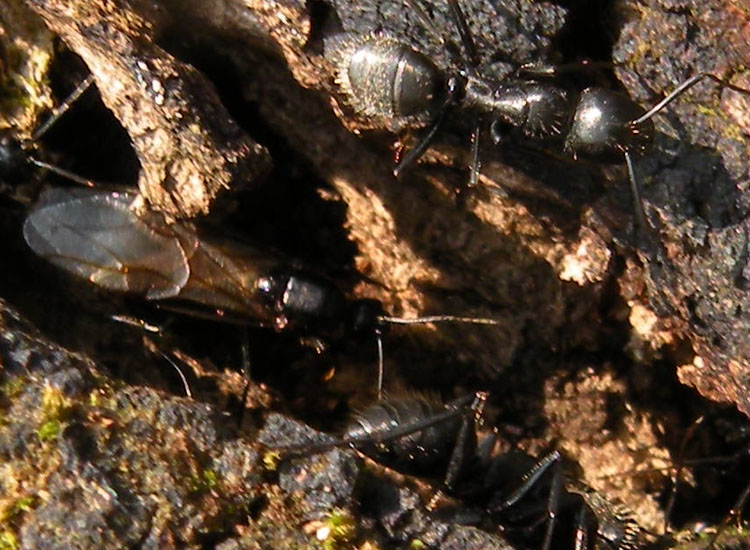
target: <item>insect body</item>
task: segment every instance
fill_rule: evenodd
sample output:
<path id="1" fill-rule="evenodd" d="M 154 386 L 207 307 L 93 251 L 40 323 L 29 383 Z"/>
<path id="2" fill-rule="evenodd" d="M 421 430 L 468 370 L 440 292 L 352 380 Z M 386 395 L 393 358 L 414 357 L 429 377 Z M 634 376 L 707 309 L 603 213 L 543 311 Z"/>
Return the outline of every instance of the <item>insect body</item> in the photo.
<path id="1" fill-rule="evenodd" d="M 56 265 L 103 288 L 140 295 L 150 300 L 180 300 L 207 307 L 214 311 L 238 314 L 262 326 L 293 329 L 311 335 L 336 338 L 368 333 L 376 335 L 380 354 L 380 375 L 378 387 L 382 387 L 382 349 L 380 337 L 387 325 L 449 321 L 485 324 L 498 324 L 492 319 L 440 316 L 405 319 L 386 315 L 380 302 L 367 299 L 351 299 L 332 282 L 303 270 L 292 268 L 289 263 L 268 251 L 233 241 L 212 240 L 199 235 L 192 223 L 168 223 L 162 214 L 143 208 L 137 209 L 138 196 L 129 192 L 114 192 L 82 188 L 55 188 L 46 190 L 29 213 L 24 224 L 24 237 L 33 251 Z"/>
<path id="2" fill-rule="evenodd" d="M 551 549 L 559 517 L 571 516 L 576 549 L 594 548 L 602 550 L 636 550 L 641 535 L 638 527 L 622 506 L 611 504 L 592 490 L 579 484 L 563 485 L 561 453 L 554 451 L 538 459 L 521 452 L 511 452 L 492 456 L 492 438 L 477 444 L 476 424 L 489 394 L 479 391 L 445 404 L 433 398 L 419 395 L 384 399 L 357 415 L 340 439 L 328 443 L 295 445 L 276 449 L 290 456 L 306 455 L 344 446 L 352 447 L 388 466 L 419 475 L 442 475 L 441 489 L 471 506 L 482 506 L 488 517 L 509 528 L 531 524 L 536 526 L 546 519 L 547 525 L 541 547 L 545 550 Z"/>
<path id="3" fill-rule="evenodd" d="M 199 236 L 192 225 L 183 223 L 169 224 L 162 214 L 147 210 L 136 212 L 134 205 L 138 196 L 128 192 L 107 192 L 98 190 L 55 188 L 44 192 L 24 222 L 24 235 L 28 244 L 36 253 L 57 265 L 103 288 L 142 295 L 149 300 L 178 299 L 229 312 L 241 313 L 264 324 L 281 329 L 291 325 L 301 329 L 330 331 L 337 325 L 347 324 L 357 328 L 366 320 L 375 324 L 380 313 L 369 300 L 351 301 L 334 285 L 324 280 L 284 266 L 281 260 L 268 252 L 233 242 L 210 241 Z"/>
<path id="4" fill-rule="evenodd" d="M 447 0 L 453 22 L 461 38 L 459 46 L 437 29 L 419 0 L 405 0 L 425 28 L 450 55 L 450 66 L 444 71 L 428 57 L 394 38 L 376 34 L 362 38 L 341 39 L 331 55 L 336 61 L 336 79 L 347 101 L 357 114 L 395 132 L 420 124 L 429 126 L 420 141 L 393 169 L 397 176 L 422 156 L 433 140 L 447 113 L 451 111 L 469 114 L 473 123 L 472 147 L 469 186 L 477 185 L 480 168 L 479 143 L 483 129 L 489 124 L 492 139 L 497 145 L 509 134 L 519 134 L 524 138 L 563 149 L 574 157 L 583 157 L 602 162 L 626 162 L 638 219 L 642 226 L 645 222 L 638 184 L 632 164 L 633 157 L 642 153 L 650 146 L 654 133 L 653 116 L 699 81 L 708 78 L 739 92 L 750 93 L 708 73 L 701 73 L 685 81 L 656 105 L 647 111 L 625 94 L 596 86 L 579 92 L 550 81 L 560 71 L 548 66 L 529 66 L 513 78 L 497 79 L 480 73 L 475 45 L 458 0 Z"/>

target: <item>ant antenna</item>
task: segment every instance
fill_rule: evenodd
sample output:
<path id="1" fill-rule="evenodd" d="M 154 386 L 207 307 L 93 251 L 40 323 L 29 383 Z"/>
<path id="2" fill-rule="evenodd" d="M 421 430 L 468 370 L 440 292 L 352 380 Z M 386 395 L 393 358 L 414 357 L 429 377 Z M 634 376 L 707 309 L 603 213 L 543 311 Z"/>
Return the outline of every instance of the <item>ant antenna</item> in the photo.
<path id="1" fill-rule="evenodd" d="M 629 126 L 637 126 L 648 120 L 667 106 L 671 102 L 691 88 L 700 81 L 706 78 L 710 79 L 717 83 L 721 86 L 746 95 L 750 95 L 750 90 L 734 85 L 727 81 L 711 73 L 703 72 L 695 75 L 682 83 L 674 90 L 640 117 L 630 122 Z"/>
<path id="2" fill-rule="evenodd" d="M 81 82 L 63 102 L 53 109 L 50 116 L 32 135 L 32 141 L 36 141 L 42 137 L 57 120 L 67 112 L 72 105 L 94 82 L 94 78 L 91 74 Z"/>
<path id="3" fill-rule="evenodd" d="M 454 62 L 459 60 L 466 74 L 474 75 L 479 62 L 477 48 L 464 14 L 457 0 L 448 0 L 450 11 L 450 17 L 460 36 L 460 47 L 449 38 L 444 36 L 436 27 L 434 23 L 428 16 L 421 0 L 405 0 L 417 16 L 423 26 L 446 50 Z M 448 98 L 441 110 L 441 114 L 428 130 L 417 145 L 394 169 L 394 175 L 398 178 L 401 173 L 423 155 L 433 140 L 442 123 L 446 109 L 453 100 L 455 93 L 449 90 Z M 480 139 L 483 123 L 481 115 L 475 115 L 474 128 L 471 138 L 471 162 L 469 168 L 469 181 L 466 187 L 473 190 L 478 184 L 481 163 L 479 154 L 480 146 Z"/>
<path id="4" fill-rule="evenodd" d="M 428 31 L 439 44 L 444 47 L 448 54 L 456 62 L 459 57 L 461 64 L 471 71 L 474 65 L 471 52 L 467 49 L 465 43 L 463 50 L 448 37 L 443 34 L 436 26 L 434 22 L 427 14 L 424 4 L 421 0 L 405 0 L 405 2 L 417 16 L 423 28 Z"/>
<path id="5" fill-rule="evenodd" d="M 377 318 L 382 323 L 398 324 L 400 325 L 423 324 L 442 322 L 453 322 L 470 324 L 491 325 L 501 325 L 502 321 L 490 318 L 483 318 L 467 317 L 447 315 L 440 315 L 409 318 L 404 318 L 382 315 Z"/>
<path id="6" fill-rule="evenodd" d="M 83 186 L 91 188 L 98 187 L 97 183 L 89 179 L 77 175 L 72 172 L 37 159 L 32 156 L 29 158 L 29 162 L 41 168 L 51 172 Z"/>
<path id="7" fill-rule="evenodd" d="M 379 315 L 376 320 L 382 324 L 408 325 L 447 322 L 453 322 L 470 324 L 491 325 L 500 325 L 501 321 L 497 319 L 468 317 L 445 315 L 440 315 L 409 318 L 405 318 L 383 315 Z M 382 337 L 382 330 L 376 329 L 376 338 L 378 350 L 378 373 L 377 390 L 378 400 L 382 400 L 382 392 L 384 376 L 384 359 Z"/>

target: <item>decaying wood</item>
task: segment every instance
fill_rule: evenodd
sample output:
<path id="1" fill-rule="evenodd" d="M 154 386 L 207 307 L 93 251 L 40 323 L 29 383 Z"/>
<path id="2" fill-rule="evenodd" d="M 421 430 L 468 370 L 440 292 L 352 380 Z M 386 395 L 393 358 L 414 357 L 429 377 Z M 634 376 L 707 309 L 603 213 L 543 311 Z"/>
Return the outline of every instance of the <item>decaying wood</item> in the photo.
<path id="1" fill-rule="evenodd" d="M 624 168 L 593 165 L 511 147 L 485 151 L 481 187 L 467 208 L 456 206 L 452 190 L 466 179 L 468 136 L 459 120 L 402 182 L 392 177 L 392 135 L 370 129 L 352 114 L 337 89 L 326 39 L 338 32 L 363 33 L 384 30 L 413 43 L 445 63 L 445 55 L 399 2 L 335 1 L 315 3 L 287 0 L 165 0 L 157 4 L 143 0 L 27 0 L 47 23 L 90 67 L 104 100 L 130 135 L 142 165 L 140 188 L 152 204 L 178 217 L 208 213 L 221 191 L 258 180 L 268 158 L 227 115 L 210 83 L 186 60 L 219 60 L 231 68 L 232 86 L 282 146 L 276 165 L 305 165 L 327 187 L 321 194 L 346 204 L 346 234 L 357 246 L 356 269 L 369 280 L 358 285 L 355 294 L 381 299 L 394 314 L 443 313 L 490 316 L 505 321 L 501 327 L 444 326 L 410 333 L 386 349 L 387 383 L 402 376 L 412 383 L 451 394 L 477 385 L 490 389 L 504 419 L 542 434 L 523 443 L 537 453 L 553 439 L 583 466 L 585 480 L 636 507 L 640 523 L 654 530 L 661 528 L 664 513 L 645 480 L 631 473 L 668 467 L 690 408 L 677 401 L 675 388 L 662 382 L 674 374 L 712 400 L 729 403 L 750 415 L 750 221 L 750 99 L 710 83 L 701 84 L 658 117 L 658 135 L 653 152 L 637 163 L 649 215 L 664 248 L 646 245 L 634 236 L 632 208 Z M 647 106 L 696 71 L 711 71 L 749 88 L 747 32 L 750 14 L 739 2 L 684 0 L 689 9 L 674 10 L 666 0 L 622 3 L 622 31 L 614 48 L 618 77 L 630 95 Z M 511 21 L 482 24 L 495 9 L 490 2 L 472 2 L 471 23 L 489 63 L 498 49 L 511 66 L 546 57 L 565 17 L 551 5 L 508 1 Z M 345 388 L 372 396 L 372 388 Z M 313 4 L 325 13 L 310 14 Z"/>
<path id="2" fill-rule="evenodd" d="M 126 2 L 42 2 L 29 2 L 45 19 L 50 28 L 64 39 L 84 60 L 95 77 L 104 102 L 115 114 L 129 133 L 141 164 L 139 187 L 152 206 L 176 217 L 190 217 L 207 213 L 213 200 L 220 194 L 258 179 L 267 168 L 268 158 L 263 147 L 251 141 L 228 116 L 210 83 L 192 67 L 176 59 L 154 43 L 154 25 L 130 8 Z"/>

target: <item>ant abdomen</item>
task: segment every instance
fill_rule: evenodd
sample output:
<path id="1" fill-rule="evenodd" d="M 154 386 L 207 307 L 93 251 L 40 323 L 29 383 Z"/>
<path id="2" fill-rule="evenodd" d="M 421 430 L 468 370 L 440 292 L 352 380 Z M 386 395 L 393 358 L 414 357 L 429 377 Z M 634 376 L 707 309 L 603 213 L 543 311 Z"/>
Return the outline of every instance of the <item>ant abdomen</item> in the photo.
<path id="1" fill-rule="evenodd" d="M 386 434 L 403 427 L 413 425 L 447 412 L 451 410 L 452 403 L 446 404 L 433 397 L 422 395 L 413 395 L 397 398 L 386 398 L 371 406 L 358 415 L 347 427 L 344 440 L 361 440 L 371 437 L 372 441 L 365 444 L 358 444 L 357 448 L 377 461 L 401 470 L 413 472 L 437 471 L 445 469 L 457 440 L 462 422 L 461 414 L 456 414 L 444 421 L 387 441 L 379 440 L 378 434 Z"/>
<path id="2" fill-rule="evenodd" d="M 334 61 L 336 82 L 351 108 L 360 116 L 369 120 L 378 121 L 379 125 L 394 132 L 433 120 L 443 107 L 446 94 L 445 76 L 430 58 L 394 38 L 379 34 L 372 34 L 362 37 L 342 37 L 331 41 L 331 55 Z"/>

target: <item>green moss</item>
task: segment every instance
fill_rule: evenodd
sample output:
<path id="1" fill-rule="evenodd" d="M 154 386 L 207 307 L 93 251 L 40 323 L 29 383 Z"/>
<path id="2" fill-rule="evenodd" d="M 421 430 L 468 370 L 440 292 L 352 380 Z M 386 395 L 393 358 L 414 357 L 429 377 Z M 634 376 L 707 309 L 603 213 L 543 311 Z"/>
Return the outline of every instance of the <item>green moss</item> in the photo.
<path id="1" fill-rule="evenodd" d="M 37 430 L 37 435 L 39 439 L 43 442 L 50 441 L 56 439 L 60 432 L 60 428 L 61 426 L 59 420 L 49 420 L 49 421 L 42 423 Z"/>
<path id="2" fill-rule="evenodd" d="M 72 410 L 72 404 L 59 390 L 48 385 L 43 388 L 41 407 L 41 421 L 36 433 L 42 442 L 56 439 L 61 430 L 63 422 L 69 417 Z"/>
<path id="3" fill-rule="evenodd" d="M 10 530 L 4 530 L 0 532 L 0 550 L 17 550 L 19 547 L 17 538 L 14 532 Z"/>
<path id="4" fill-rule="evenodd" d="M 262 458 L 262 463 L 264 470 L 270 473 L 275 472 L 278 468 L 281 458 L 280 452 L 276 451 L 267 451 Z"/>
<path id="5" fill-rule="evenodd" d="M 325 527 L 328 531 L 327 535 L 322 541 L 323 550 L 338 550 L 349 546 L 356 534 L 356 523 L 354 519 L 348 511 L 341 509 L 334 509 L 328 515 L 325 521 Z"/>
<path id="6" fill-rule="evenodd" d="M 213 491 L 219 488 L 220 484 L 220 479 L 217 473 L 211 469 L 205 469 L 197 476 L 191 478 L 189 485 L 189 492 L 192 494 L 201 494 Z"/>
<path id="7" fill-rule="evenodd" d="M 17 376 L 8 379 L 4 384 L 0 385 L 0 397 L 10 400 L 21 393 L 26 381 L 23 377 Z"/>

